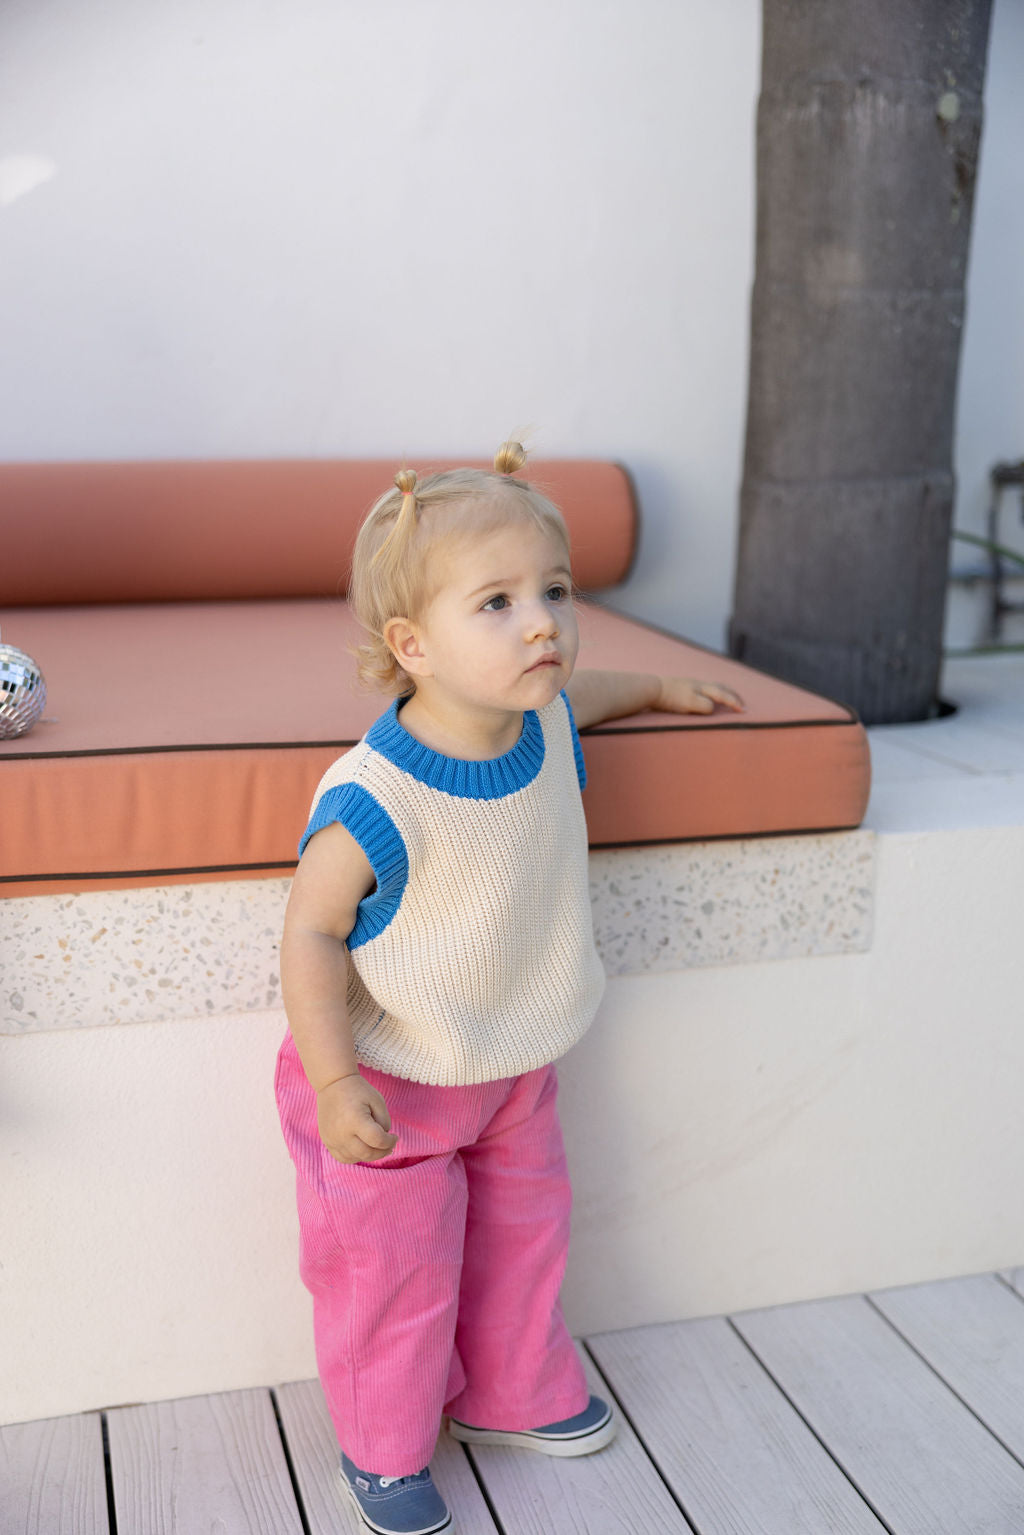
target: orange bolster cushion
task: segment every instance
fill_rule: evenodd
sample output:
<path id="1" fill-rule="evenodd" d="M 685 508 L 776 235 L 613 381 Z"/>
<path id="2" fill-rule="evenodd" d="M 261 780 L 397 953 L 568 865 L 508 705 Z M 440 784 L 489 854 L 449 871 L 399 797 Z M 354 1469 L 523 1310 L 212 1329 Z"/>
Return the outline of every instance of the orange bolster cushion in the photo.
<path id="1" fill-rule="evenodd" d="M 6 606 L 233 599 L 340 595 L 346 591 L 352 545 L 365 512 L 392 484 L 399 464 L 392 460 L 272 461 L 0 464 L 0 505 L 11 533 L 0 583 L 0 600 Z M 572 542 L 575 579 L 583 590 L 600 590 L 624 580 L 633 557 L 637 519 L 635 497 L 626 470 L 612 463 L 585 460 L 530 461 L 528 479 L 552 498 L 565 514 Z"/>

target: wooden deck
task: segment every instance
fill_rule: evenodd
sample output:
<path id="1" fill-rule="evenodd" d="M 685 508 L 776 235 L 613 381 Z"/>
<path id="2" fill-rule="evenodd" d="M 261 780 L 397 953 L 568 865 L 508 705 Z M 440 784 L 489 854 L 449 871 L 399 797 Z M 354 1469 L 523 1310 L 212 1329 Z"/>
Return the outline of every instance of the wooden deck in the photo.
<path id="1" fill-rule="evenodd" d="M 486 1449 L 469 1452 L 443 1435 L 433 1464 L 436 1481 L 454 1511 L 456 1535 L 866 1535 L 1024 1535 L 1024 1268 L 1010 1272 L 590 1337 L 581 1344 L 594 1388 L 615 1398 L 622 1416 L 620 1436 L 608 1450 L 587 1459 L 555 1461 L 521 1451 Z M 338 1482 L 334 1440 L 317 1382 L 115 1409 L 0 1429 L 0 1535 L 354 1535 L 360 1527 Z"/>

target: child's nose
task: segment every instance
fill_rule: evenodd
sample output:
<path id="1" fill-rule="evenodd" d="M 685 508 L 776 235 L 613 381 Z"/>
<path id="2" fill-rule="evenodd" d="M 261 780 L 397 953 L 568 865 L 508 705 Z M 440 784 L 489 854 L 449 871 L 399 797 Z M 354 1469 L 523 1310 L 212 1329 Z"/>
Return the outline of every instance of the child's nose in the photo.
<path id="1" fill-rule="evenodd" d="M 557 615 L 549 604 L 543 601 L 534 605 L 527 619 L 527 630 L 530 637 L 556 637 L 559 631 Z"/>

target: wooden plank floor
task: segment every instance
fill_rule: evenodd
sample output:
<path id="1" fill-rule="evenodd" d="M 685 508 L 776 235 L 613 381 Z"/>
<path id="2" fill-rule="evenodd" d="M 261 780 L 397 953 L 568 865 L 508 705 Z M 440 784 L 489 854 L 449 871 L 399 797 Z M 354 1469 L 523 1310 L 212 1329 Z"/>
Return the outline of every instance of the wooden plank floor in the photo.
<path id="1" fill-rule="evenodd" d="M 816 1535 L 1024 1535 L 1024 1269 L 836 1299 L 598 1335 L 580 1345 L 593 1388 L 617 1401 L 621 1426 L 616 1443 L 593 1458 L 557 1461 L 520 1451 L 483 1448 L 470 1452 L 442 1435 L 432 1469 L 454 1514 L 456 1535 Z M 0 1429 L 0 1535 L 356 1535 L 360 1528 L 338 1479 L 333 1435 L 317 1382 L 129 1407 Z"/>

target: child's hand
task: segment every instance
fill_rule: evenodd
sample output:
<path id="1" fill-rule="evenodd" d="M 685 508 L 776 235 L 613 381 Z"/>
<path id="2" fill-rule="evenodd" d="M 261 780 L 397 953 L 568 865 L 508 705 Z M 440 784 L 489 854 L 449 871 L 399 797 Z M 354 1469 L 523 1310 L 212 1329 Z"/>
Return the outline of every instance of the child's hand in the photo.
<path id="1" fill-rule="evenodd" d="M 720 683 L 673 677 L 662 677 L 660 695 L 655 705 L 657 709 L 671 712 L 708 714 L 713 712 L 716 702 L 736 712 L 744 711 L 744 703 L 737 693 Z"/>
<path id="2" fill-rule="evenodd" d="M 391 1123 L 389 1111 L 381 1094 L 359 1075 L 355 1074 L 338 1079 L 321 1089 L 317 1093 L 319 1134 L 330 1154 L 340 1162 L 347 1163 L 374 1161 L 386 1156 L 397 1143 L 397 1136 L 390 1132 Z"/>

